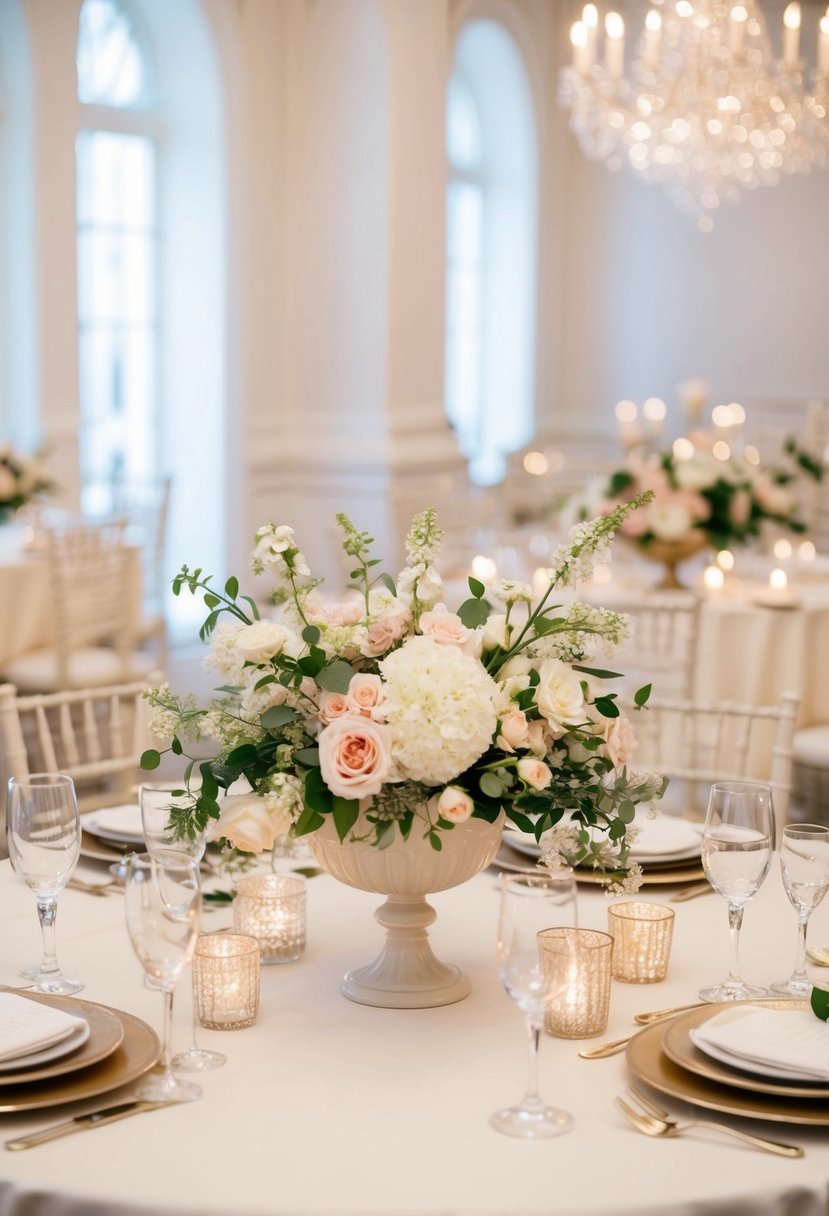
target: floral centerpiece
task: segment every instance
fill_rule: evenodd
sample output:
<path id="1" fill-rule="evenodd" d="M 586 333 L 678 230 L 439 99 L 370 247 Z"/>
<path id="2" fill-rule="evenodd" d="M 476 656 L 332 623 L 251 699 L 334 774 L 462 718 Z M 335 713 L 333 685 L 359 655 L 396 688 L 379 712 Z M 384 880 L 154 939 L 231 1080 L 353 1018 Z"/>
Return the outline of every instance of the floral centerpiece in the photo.
<path id="1" fill-rule="evenodd" d="M 333 821 L 339 841 L 366 840 L 379 851 L 416 835 L 440 852 L 447 835 L 472 818 L 494 823 L 503 812 L 511 823 L 544 839 L 547 857 L 597 868 L 621 889 L 636 889 L 640 871 L 628 860 L 635 806 L 661 796 L 662 777 L 632 767 L 635 734 L 606 685 L 616 674 L 590 662 L 628 635 L 627 617 L 582 603 L 556 604 L 556 592 L 591 573 L 594 562 L 607 560 L 608 542 L 634 511 L 650 504 L 646 493 L 573 530 L 568 542 L 553 555 L 547 590 L 537 598 L 523 582 L 498 581 L 489 588 L 470 577 L 469 595 L 455 612 L 447 608 L 435 563 L 442 534 L 430 509 L 415 517 L 406 541 L 407 562 L 396 581 L 378 572 L 369 536 L 338 515 L 353 582 L 344 599 L 325 601 L 288 526 L 265 525 L 257 532 L 252 571 L 273 578 L 274 619 L 261 619 L 256 604 L 231 577 L 220 591 L 200 569 L 181 568 L 172 590 L 203 595 L 208 614 L 200 634 L 212 644 L 207 662 L 224 680 L 221 697 L 205 708 L 165 687 L 150 690 L 154 733 L 171 740 L 169 750 L 187 761 L 183 784 L 191 791 L 190 804 L 172 811 L 172 829 L 180 835 L 205 830 L 240 850 L 263 851 L 287 830 L 305 836 Z M 217 754 L 208 760 L 191 758 L 185 750 L 196 740 L 212 740 Z M 141 757 L 144 769 L 158 767 L 162 753 L 154 748 Z M 243 778 L 251 792 L 217 798 Z M 648 686 L 635 695 L 635 708 L 646 706 Z"/>
<path id="2" fill-rule="evenodd" d="M 45 476 L 36 458 L 22 456 L 9 445 L 1 445 L 0 450 L 0 523 L 38 495 L 52 489 L 52 484 Z"/>
<path id="3" fill-rule="evenodd" d="M 737 455 L 724 444 L 720 452 L 715 435 L 697 429 L 662 453 L 646 453 L 634 448 L 623 467 L 613 472 L 607 480 L 594 484 L 585 500 L 575 505 L 578 518 L 609 512 L 645 491 L 652 491 L 652 500 L 623 520 L 619 531 L 647 557 L 665 564 L 669 569 L 663 586 L 676 586 L 674 566 L 709 545 L 721 550 L 759 538 L 768 525 L 802 534 L 807 528 L 799 513 L 798 497 L 794 491 L 796 480 L 804 475 L 821 481 L 824 467 L 789 439 L 784 446 L 785 465 L 762 466 Z"/>

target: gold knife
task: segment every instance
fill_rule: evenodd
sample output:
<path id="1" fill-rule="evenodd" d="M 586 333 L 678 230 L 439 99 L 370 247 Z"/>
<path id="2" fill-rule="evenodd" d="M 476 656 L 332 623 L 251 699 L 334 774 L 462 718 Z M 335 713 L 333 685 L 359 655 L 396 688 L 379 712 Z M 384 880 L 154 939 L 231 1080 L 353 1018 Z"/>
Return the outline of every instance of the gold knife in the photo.
<path id="1" fill-rule="evenodd" d="M 90 1129 L 123 1119 L 142 1112 L 154 1110 L 169 1103 L 135 1100 L 123 1104 L 88 1113 L 29 1135 L 7 1141 L 5 1145 L 7 1150 L 15 1151 L 25 1149 L 80 1131 Z"/>

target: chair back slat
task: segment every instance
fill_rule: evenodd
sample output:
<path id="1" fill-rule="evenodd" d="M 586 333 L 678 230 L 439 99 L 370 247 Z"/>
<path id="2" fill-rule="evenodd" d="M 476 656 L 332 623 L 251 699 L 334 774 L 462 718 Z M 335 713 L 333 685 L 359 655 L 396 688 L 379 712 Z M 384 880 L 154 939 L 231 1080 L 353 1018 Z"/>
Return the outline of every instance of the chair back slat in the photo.
<path id="1" fill-rule="evenodd" d="M 61 771 L 57 761 L 51 727 L 44 706 L 39 704 L 34 707 L 37 727 L 37 736 L 43 759 L 40 771 L 47 772 L 54 772 Z"/>
<path id="2" fill-rule="evenodd" d="M 67 764 L 72 765 L 78 764 L 80 760 L 80 754 L 78 750 L 70 708 L 65 702 L 59 708 L 60 737 Z"/>

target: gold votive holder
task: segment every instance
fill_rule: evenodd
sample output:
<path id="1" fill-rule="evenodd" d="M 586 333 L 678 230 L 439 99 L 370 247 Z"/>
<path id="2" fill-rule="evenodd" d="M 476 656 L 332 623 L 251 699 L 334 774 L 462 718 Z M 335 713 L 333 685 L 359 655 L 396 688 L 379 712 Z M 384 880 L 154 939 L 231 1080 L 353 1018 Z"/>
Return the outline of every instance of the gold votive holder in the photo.
<path id="1" fill-rule="evenodd" d="M 612 971 L 613 979 L 627 983 L 651 983 L 663 980 L 666 976 L 669 963 L 675 912 L 661 904 L 632 900 L 613 905 L 608 908 L 608 929 L 614 940 Z"/>
<path id="2" fill-rule="evenodd" d="M 193 960 L 193 977 L 195 1006 L 200 1024 L 207 1029 L 232 1030 L 246 1028 L 255 1022 L 259 1007 L 260 974 L 259 943 L 254 936 L 225 933 L 201 935 L 197 940 Z"/>
<path id="3" fill-rule="evenodd" d="M 239 879 L 233 905 L 233 918 L 235 931 L 255 936 L 259 942 L 261 963 L 265 964 L 286 963 L 299 958 L 306 947 L 306 884 L 302 877 L 270 874 L 247 876 Z"/>
<path id="4" fill-rule="evenodd" d="M 543 969 L 554 971 L 556 979 L 550 989 L 557 992 L 546 1006 L 545 1029 L 556 1037 L 579 1039 L 597 1036 L 605 1031 L 608 1019 L 611 985 L 611 961 L 613 941 L 609 934 L 595 930 L 562 927 L 543 930 L 538 936 Z"/>

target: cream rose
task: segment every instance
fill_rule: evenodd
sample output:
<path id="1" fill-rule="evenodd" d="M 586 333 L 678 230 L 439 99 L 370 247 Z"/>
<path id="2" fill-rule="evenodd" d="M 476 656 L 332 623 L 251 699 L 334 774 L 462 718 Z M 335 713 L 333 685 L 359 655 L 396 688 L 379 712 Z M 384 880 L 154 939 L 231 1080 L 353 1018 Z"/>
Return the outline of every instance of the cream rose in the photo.
<path id="1" fill-rule="evenodd" d="M 384 691 L 382 681 L 378 675 L 365 673 L 357 673 L 351 678 L 348 691 L 345 698 L 348 705 L 352 710 L 367 717 L 375 717 L 377 710 L 384 698 Z"/>
<path id="2" fill-rule="evenodd" d="M 511 751 L 528 746 L 529 725 L 526 716 L 522 711 L 515 709 L 505 713 L 501 719 L 500 731 L 496 743 L 505 750 Z"/>
<path id="3" fill-rule="evenodd" d="M 567 726 L 580 722 L 584 717 L 584 699 L 580 680 L 568 665 L 558 659 L 552 658 L 541 663 L 538 670 L 539 680 L 535 697 L 537 707 L 551 728 L 553 737 L 557 738 L 566 733 Z"/>
<path id="4" fill-rule="evenodd" d="M 261 663 L 266 662 L 282 652 L 288 639 L 288 632 L 283 626 L 275 622 L 257 621 L 240 629 L 236 637 L 236 647 L 243 659 L 251 663 Z"/>
<path id="5" fill-rule="evenodd" d="M 323 780 L 333 795 L 350 799 L 370 798 L 378 794 L 389 772 L 391 763 L 391 734 L 388 728 L 367 718 L 339 717 L 324 728 L 319 737 L 319 758 Z"/>
<path id="6" fill-rule="evenodd" d="M 604 731 L 604 748 L 608 758 L 616 769 L 628 765 L 637 746 L 637 739 L 634 730 L 628 718 L 621 716 L 614 719 L 607 719 Z"/>
<path id="7" fill-rule="evenodd" d="M 237 795 L 227 795 L 222 802 L 220 818 L 211 825 L 206 838 L 211 841 L 225 837 L 232 846 L 242 851 L 257 853 L 272 849 L 275 837 L 274 826 L 265 799 L 253 793 Z"/>
<path id="8" fill-rule="evenodd" d="M 548 787 L 552 780 L 552 774 L 550 769 L 545 763 L 538 759 L 530 757 L 523 757 L 518 761 L 517 768 L 518 776 L 529 786 L 536 790 L 542 790 Z"/>
<path id="9" fill-rule="evenodd" d="M 429 637 L 438 644 L 455 646 L 475 658 L 479 657 L 481 652 L 481 640 L 475 631 L 465 626 L 458 615 L 448 611 L 444 604 L 438 604 L 433 610 L 423 613 L 420 619 L 420 626 L 422 634 Z"/>
<path id="10" fill-rule="evenodd" d="M 473 799 L 464 791 L 456 786 L 448 786 L 442 792 L 437 801 L 438 812 L 441 817 L 453 823 L 462 823 L 470 818 L 474 809 Z"/>

